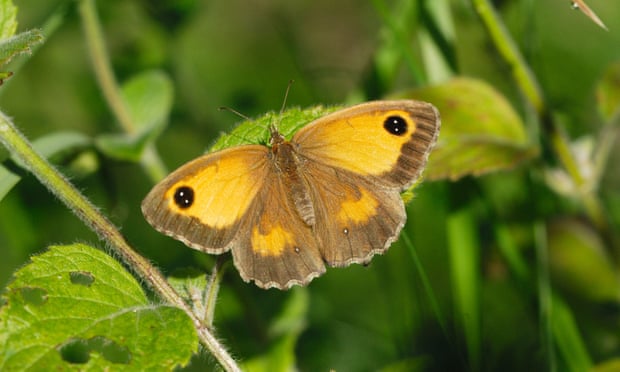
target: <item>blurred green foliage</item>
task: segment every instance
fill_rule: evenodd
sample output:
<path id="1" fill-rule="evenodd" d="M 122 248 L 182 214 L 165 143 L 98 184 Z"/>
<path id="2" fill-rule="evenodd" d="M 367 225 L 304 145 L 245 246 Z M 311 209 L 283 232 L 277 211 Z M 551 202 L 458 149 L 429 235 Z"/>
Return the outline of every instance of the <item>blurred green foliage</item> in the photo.
<path id="1" fill-rule="evenodd" d="M 471 169 L 450 182 L 443 177 L 421 185 L 408 209 L 409 220 L 402 237 L 384 256 L 374 258 L 370 265 L 330 270 L 306 289 L 264 291 L 242 281 L 232 267 L 226 272 L 215 309 L 214 328 L 231 352 L 253 370 L 283 369 L 356 371 L 533 370 L 608 370 L 620 356 L 620 232 L 620 175 L 617 168 L 620 152 L 614 141 L 618 133 L 620 37 L 620 5 L 611 1 L 587 1 L 610 29 L 607 33 L 565 1 L 496 1 L 497 10 L 541 86 L 550 117 L 541 120 L 527 102 L 469 1 L 253 1 L 225 0 L 98 1 L 97 8 L 114 73 L 128 95 L 158 88 L 158 93 L 138 104 L 156 105 L 160 116 L 145 110 L 132 111 L 150 131 L 119 139 L 119 120 L 108 107 L 92 68 L 77 1 L 50 0 L 33 4 L 16 0 L 19 31 L 41 28 L 46 39 L 29 57 L 19 56 L 2 69 L 16 72 L 0 86 L 0 107 L 32 141 L 52 135 L 63 140 L 42 142 L 53 162 L 121 229 L 130 243 L 168 275 L 189 267 L 208 272 L 216 260 L 155 232 L 141 216 L 139 204 L 153 184 L 148 172 L 131 160 L 157 136 L 157 152 L 169 170 L 203 153 L 241 119 L 217 107 L 230 107 L 250 117 L 280 109 L 289 79 L 295 80 L 286 105 L 302 107 L 376 99 L 404 91 L 435 103 L 462 128 L 467 124 L 450 104 L 464 105 L 467 89 L 423 89 L 429 84 L 440 86 L 454 76 L 481 80 L 506 99 L 523 127 L 514 141 L 523 142 L 523 132 L 536 150 L 525 156 L 484 176 Z M 0 282 L 8 284 L 14 271 L 51 244 L 82 242 L 106 246 L 69 211 L 0 149 L 1 163 L 21 179 L 0 202 Z M 545 120 L 552 120 L 572 142 L 584 136 L 590 145 L 572 147 L 592 195 L 602 208 L 602 221 L 591 217 L 581 189 L 573 184 L 549 138 Z M 460 169 L 472 165 L 458 156 L 465 139 L 457 136 L 448 153 Z M 211 368 L 214 362 L 203 353 L 195 356 L 187 370 Z M 471 104 L 485 120 L 500 109 Z M 146 73 L 156 75 L 156 82 L 135 79 Z M 60 141 L 68 144 L 63 152 L 53 146 Z M 160 121 L 170 108 L 167 122 Z"/>

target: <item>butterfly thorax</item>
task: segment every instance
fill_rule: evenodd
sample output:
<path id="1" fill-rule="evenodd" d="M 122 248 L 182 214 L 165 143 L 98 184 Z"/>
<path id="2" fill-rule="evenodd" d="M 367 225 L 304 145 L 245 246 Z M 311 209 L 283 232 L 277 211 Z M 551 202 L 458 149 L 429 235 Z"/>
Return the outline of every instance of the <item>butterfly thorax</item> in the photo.
<path id="1" fill-rule="evenodd" d="M 307 226 L 314 226 L 315 222 L 315 213 L 307 182 L 303 176 L 300 169 L 303 165 L 294 144 L 288 141 L 276 130 L 272 130 L 271 141 L 272 160 L 276 171 L 276 175 L 283 184 L 285 190 L 291 191 L 287 196 L 295 207 L 297 213 Z"/>

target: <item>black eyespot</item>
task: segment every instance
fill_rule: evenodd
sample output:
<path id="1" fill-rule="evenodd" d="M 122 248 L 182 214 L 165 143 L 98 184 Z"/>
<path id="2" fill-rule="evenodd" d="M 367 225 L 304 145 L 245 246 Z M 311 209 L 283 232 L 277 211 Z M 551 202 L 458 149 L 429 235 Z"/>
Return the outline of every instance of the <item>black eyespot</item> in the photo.
<path id="1" fill-rule="evenodd" d="M 193 204 L 194 200 L 194 193 L 193 189 L 187 186 L 182 186 L 177 188 L 174 195 L 174 200 L 177 206 L 182 209 L 189 208 Z"/>
<path id="2" fill-rule="evenodd" d="M 403 117 L 399 116 L 389 116 L 384 123 L 384 128 L 390 133 L 397 136 L 401 136 L 407 133 L 408 127 L 407 121 Z"/>

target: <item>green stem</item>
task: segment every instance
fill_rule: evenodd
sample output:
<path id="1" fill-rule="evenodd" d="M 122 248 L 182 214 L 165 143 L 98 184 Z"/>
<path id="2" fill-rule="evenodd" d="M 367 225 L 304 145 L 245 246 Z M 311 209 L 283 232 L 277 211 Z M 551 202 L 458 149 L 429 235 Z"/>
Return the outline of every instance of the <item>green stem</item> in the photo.
<path id="1" fill-rule="evenodd" d="M 80 0 L 79 10 L 83 23 L 84 31 L 95 74 L 108 105 L 124 131 L 128 134 L 136 134 L 137 130 L 127 106 L 123 98 L 109 61 L 109 57 L 105 45 L 103 35 L 96 10 L 94 0 Z M 144 150 L 140 163 L 153 183 L 157 182 L 166 176 L 168 172 L 153 144 L 149 144 Z M 219 285 L 214 285 L 206 290 L 209 290 L 211 302 L 206 304 L 207 310 L 212 312 L 206 327 L 211 326 L 213 308 L 208 306 L 214 306 Z M 216 272 L 211 275 L 217 277 Z M 230 363 L 232 359 L 228 357 Z"/>
<path id="2" fill-rule="evenodd" d="M 94 72 L 105 99 L 110 109 L 118 121 L 120 126 L 124 132 L 130 135 L 136 134 L 137 130 L 127 106 L 123 98 L 109 61 L 109 57 L 106 49 L 102 32 L 93 0 L 81 0 L 79 6 L 79 11 L 82 19 L 87 45 L 93 66 Z M 145 149 L 145 153 L 141 160 L 143 167 L 153 182 L 157 182 L 161 179 L 168 173 L 162 161 L 151 144 Z"/>
<path id="3" fill-rule="evenodd" d="M 552 325 L 552 303 L 553 305 L 549 269 L 549 263 L 546 228 L 543 222 L 537 221 L 533 224 L 535 241 L 537 269 L 537 278 L 539 302 L 539 313 L 541 325 L 540 330 L 541 334 L 540 337 L 545 354 L 547 355 L 549 364 L 547 370 L 552 371 L 557 371 L 557 366 Z"/>
<path id="4" fill-rule="evenodd" d="M 212 327 L 217 297 L 219 290 L 221 281 L 230 257 L 229 255 L 220 255 L 217 259 L 215 264 L 209 276 L 207 285 L 205 289 L 203 302 L 204 306 L 203 322 L 209 327 Z"/>
<path id="5" fill-rule="evenodd" d="M 162 274 L 144 258 L 132 249 L 118 230 L 107 218 L 60 173 L 46 160 L 37 153 L 4 113 L 0 112 L 0 142 L 18 159 L 56 196 L 108 244 L 113 251 L 115 256 L 119 257 L 131 267 L 139 277 L 147 283 L 161 298 L 183 310 L 192 320 L 201 341 L 227 371 L 238 371 L 239 367 L 225 349 L 174 289 L 170 285 Z"/>
<path id="6" fill-rule="evenodd" d="M 510 67 L 514 78 L 529 102 L 540 116 L 546 108 L 544 102 L 542 93 L 538 83 L 509 34 L 499 16 L 488 0 L 471 0 L 474 6 L 483 23 L 487 30 L 499 53 Z"/>
<path id="7" fill-rule="evenodd" d="M 462 328 L 467 346 L 468 357 L 470 370 L 475 371 L 480 370 L 482 353 L 481 352 L 481 322 L 480 291 L 481 286 L 480 269 L 480 244 L 476 229 L 476 218 L 471 207 L 465 207 L 451 213 L 446 222 L 450 264 L 450 269 L 453 292 L 453 298 L 456 315 L 455 319 Z"/>
<path id="8" fill-rule="evenodd" d="M 429 303 L 437 321 L 442 329 L 444 335 L 448 336 L 449 334 L 445 317 L 442 312 L 437 298 L 434 294 L 433 288 L 415 247 L 408 234 L 402 233 L 400 237 L 403 241 L 405 246 L 407 247 L 412 258 L 420 279 L 429 301 Z"/>
<path id="9" fill-rule="evenodd" d="M 109 57 L 105 46 L 101 28 L 94 4 L 94 0 L 82 0 L 79 5 L 79 9 L 82 20 L 88 48 L 96 77 L 101 88 L 105 99 L 113 113 L 118 120 L 121 127 L 126 133 L 133 134 L 135 130 L 130 114 L 120 94 L 120 89 L 114 76 L 113 71 L 109 63 Z"/>
<path id="10" fill-rule="evenodd" d="M 599 199 L 592 190 L 587 189 L 586 181 L 583 177 L 576 159 L 570 149 L 570 143 L 562 128 L 552 119 L 548 108 L 545 103 L 541 89 L 534 75 L 525 61 L 489 0 L 471 0 L 497 49 L 502 58 L 507 62 L 510 67 L 515 81 L 529 103 L 536 111 L 540 119 L 544 133 L 549 140 L 553 150 L 563 166 L 580 192 L 581 201 L 587 215 L 600 231 L 606 232 L 607 226 L 604 209 Z"/>
<path id="11" fill-rule="evenodd" d="M 415 22 L 415 16 L 417 16 L 417 3 L 406 1 L 396 2 L 404 9 L 397 15 L 391 14 L 386 0 L 373 0 L 372 4 L 384 23 L 387 29 L 390 33 L 395 45 L 409 70 L 409 72 L 417 82 L 425 81 L 424 74 L 418 66 L 417 59 L 413 52 L 413 48 L 409 47 L 410 43 L 410 35 L 407 29 Z M 383 61 L 375 61 L 376 66 L 381 78 L 381 84 L 384 86 L 389 83 L 393 82 L 396 70 L 396 60 L 389 58 L 390 64 Z M 386 51 L 382 50 L 378 54 Z M 392 48 L 392 44 L 388 47 Z"/>

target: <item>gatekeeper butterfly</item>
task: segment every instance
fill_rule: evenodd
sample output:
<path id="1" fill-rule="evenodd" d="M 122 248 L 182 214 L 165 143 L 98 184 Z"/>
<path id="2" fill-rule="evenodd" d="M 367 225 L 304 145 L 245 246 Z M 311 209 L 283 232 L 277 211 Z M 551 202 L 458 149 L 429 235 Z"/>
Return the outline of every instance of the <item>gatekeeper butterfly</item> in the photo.
<path id="1" fill-rule="evenodd" d="M 183 165 L 154 187 L 142 202 L 142 211 L 149 223 L 161 232 L 179 240 L 191 247 L 212 254 L 232 251 L 234 263 L 244 281 L 254 281 L 258 287 L 287 289 L 294 285 L 304 285 L 325 272 L 325 265 L 341 267 L 354 263 L 367 264 L 374 255 L 384 253 L 397 238 L 406 220 L 405 206 L 400 194 L 418 179 L 439 133 L 440 119 L 437 109 L 429 103 L 411 100 L 369 102 L 336 111 L 313 121 L 299 130 L 288 141 L 272 124 L 268 146 L 254 144 L 237 146 L 204 155 Z"/>

